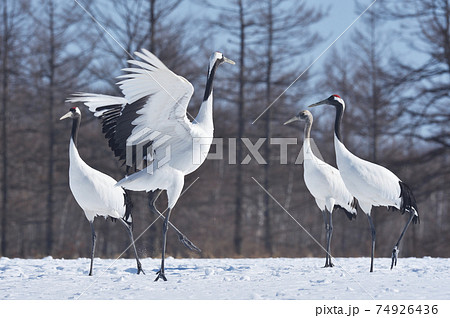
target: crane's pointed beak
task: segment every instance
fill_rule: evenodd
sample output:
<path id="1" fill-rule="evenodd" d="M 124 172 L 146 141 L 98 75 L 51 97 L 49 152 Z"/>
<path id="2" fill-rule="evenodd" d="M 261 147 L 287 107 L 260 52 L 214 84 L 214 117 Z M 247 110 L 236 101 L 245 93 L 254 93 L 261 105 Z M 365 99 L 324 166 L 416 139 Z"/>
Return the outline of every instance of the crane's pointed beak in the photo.
<path id="1" fill-rule="evenodd" d="M 223 56 L 224 62 L 228 63 L 233 65 L 236 64 L 233 60 L 226 58 L 228 57 Z"/>
<path id="2" fill-rule="evenodd" d="M 286 125 L 293 122 L 298 121 L 299 121 L 299 120 L 298 116 L 295 116 L 293 117 L 284 123 L 283 125 Z"/>
<path id="3" fill-rule="evenodd" d="M 72 114 L 72 113 L 70 110 L 69 112 L 62 116 L 60 119 L 61 120 L 68 118 L 71 118 Z"/>
<path id="4" fill-rule="evenodd" d="M 309 105 L 308 107 L 314 107 L 325 104 L 329 104 L 329 103 L 328 99 L 324 99 L 326 100 L 323 100 L 319 102 Z"/>

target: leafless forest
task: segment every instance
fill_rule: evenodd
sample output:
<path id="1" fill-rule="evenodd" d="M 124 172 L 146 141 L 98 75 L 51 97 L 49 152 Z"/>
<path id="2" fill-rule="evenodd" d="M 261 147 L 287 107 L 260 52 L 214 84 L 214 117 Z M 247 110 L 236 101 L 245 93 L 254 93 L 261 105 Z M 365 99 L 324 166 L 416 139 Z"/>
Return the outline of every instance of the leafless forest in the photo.
<path id="1" fill-rule="evenodd" d="M 321 58 L 320 67 L 316 65 L 303 74 L 283 95 L 282 92 L 316 59 L 308 53 L 333 41 L 326 30 L 318 30 L 317 24 L 334 13 L 317 1 L 247 0 L 212 1 L 178 0 L 118 0 L 112 1 L 0 0 L 1 129 L 0 134 L 1 197 L 0 218 L 0 255 L 10 257 L 89 257 L 91 241 L 89 224 L 68 187 L 68 148 L 71 122 L 57 120 L 69 109 L 64 99 L 77 91 L 120 94 L 115 82 L 131 53 L 142 48 L 152 51 L 174 72 L 187 78 L 196 89 L 188 111 L 195 115 L 201 102 L 209 55 L 220 47 L 226 56 L 236 61 L 236 66 L 220 68 L 215 81 L 214 102 L 215 138 L 223 138 L 223 160 L 207 160 L 200 169 L 186 177 L 185 187 L 192 185 L 180 199 L 172 214 L 171 221 L 202 250 L 201 254 L 190 252 L 179 243 L 174 233 L 169 231 L 168 254 L 177 257 L 324 257 L 325 253 L 305 231 L 324 244 L 325 232 L 321 213 L 304 185 L 302 164 L 295 164 L 303 139 L 303 125 L 283 126 L 284 122 L 311 103 L 339 93 L 347 103 L 343 137 L 349 149 L 358 156 L 386 166 L 411 187 L 418 201 L 421 223 L 410 227 L 400 247 L 400 256 L 431 256 L 450 257 L 450 51 L 450 0 L 377 1 L 352 28 L 350 37 L 330 48 Z M 108 147 L 97 119 L 84 109 L 79 140 L 79 153 L 89 165 L 120 180 L 126 172 Z M 367 218 L 361 210 L 356 219 L 350 222 L 341 211 L 335 211 L 332 255 L 338 257 L 369 256 L 371 239 Z M 149 212 L 146 193 L 133 192 L 135 238 L 143 233 L 136 243 L 141 257 L 160 257 L 162 221 Z M 408 216 L 383 208 L 374 208 L 372 212 L 377 232 L 376 256 L 388 258 Z M 108 220 L 96 219 L 98 257 L 117 257 L 128 245 L 127 234 L 121 226 Z M 315 110 L 312 136 L 325 161 L 335 166 L 333 142 L 334 109 L 325 107 Z M 277 138 L 297 138 L 297 144 L 288 146 L 287 163 L 283 160 Z M 246 145 L 255 145 L 259 138 L 267 138 L 258 149 L 266 164 L 259 164 Z M 182 10 L 190 4 L 207 14 L 188 16 Z M 276 98 L 276 103 L 256 121 L 252 123 Z M 360 13 L 371 3 L 355 5 Z M 159 210 L 164 210 L 166 198 L 162 196 Z"/>

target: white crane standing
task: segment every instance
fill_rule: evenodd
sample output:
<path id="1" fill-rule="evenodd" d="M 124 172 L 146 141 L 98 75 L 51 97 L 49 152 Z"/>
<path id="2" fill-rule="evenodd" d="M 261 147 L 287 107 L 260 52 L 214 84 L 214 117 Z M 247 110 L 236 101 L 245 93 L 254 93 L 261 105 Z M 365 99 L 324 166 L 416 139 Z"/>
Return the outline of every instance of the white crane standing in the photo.
<path id="1" fill-rule="evenodd" d="M 166 281 L 164 270 L 164 263 L 166 248 L 166 238 L 171 211 L 179 198 L 184 184 L 184 176 L 196 170 L 205 160 L 213 139 L 213 80 L 218 66 L 224 62 L 235 64 L 219 52 L 215 52 L 210 58 L 204 97 L 197 117 L 192 123 L 186 116 L 187 107 L 194 90 L 190 82 L 168 69 L 158 58 L 144 48 L 141 52 L 134 53 L 143 61 L 130 60 L 129 63 L 138 67 L 123 69 L 129 73 L 120 76 L 123 80 L 118 83 L 124 96 L 120 97 L 106 95 L 81 93 L 68 100 L 72 102 L 83 102 L 98 117 L 102 119 L 103 131 L 114 153 L 129 166 L 140 169 L 144 160 L 148 163 L 148 167 L 118 181 L 118 185 L 133 191 L 156 191 L 156 195 L 150 195 L 150 209 L 159 213 L 154 204 L 162 190 L 166 190 L 168 199 L 168 209 L 163 226 L 162 256 L 160 269 L 157 273 L 156 281 L 160 278 Z"/>
<path id="2" fill-rule="evenodd" d="M 297 121 L 305 121 L 303 151 L 304 181 L 309 191 L 315 199 L 317 205 L 322 212 L 325 225 L 327 242 L 325 267 L 332 267 L 334 266 L 331 260 L 330 248 L 333 229 L 332 217 L 332 213 L 335 207 L 339 207 L 346 213 L 347 217 L 351 220 L 356 217 L 356 200 L 346 188 L 338 170 L 315 156 L 311 148 L 310 140 L 311 140 L 310 134 L 313 121 L 313 115 L 307 110 L 300 111 L 300 113 L 284 123 L 284 125 Z"/>
<path id="3" fill-rule="evenodd" d="M 140 274 L 141 272 L 145 274 L 140 263 L 134 242 L 132 230 L 132 220 L 131 209 L 132 205 L 127 193 L 120 187 L 115 186 L 117 182 L 111 177 L 92 168 L 83 161 L 78 152 L 77 147 L 77 142 L 78 132 L 81 121 L 81 113 L 78 107 L 72 107 L 69 112 L 62 116 L 60 120 L 71 118 L 73 122 L 70 142 L 69 147 L 69 158 L 70 162 L 69 169 L 69 185 L 75 199 L 83 210 L 87 219 L 90 223 L 92 235 L 92 248 L 89 275 L 92 276 L 94 253 L 95 255 L 96 235 L 93 223 L 96 216 L 110 217 L 115 220 L 119 220 L 126 228 L 129 235 L 137 263 L 137 273 Z"/>
<path id="4" fill-rule="evenodd" d="M 389 170 L 381 166 L 362 159 L 351 153 L 345 146 L 342 141 L 340 133 L 340 127 L 345 109 L 345 104 L 342 98 L 338 95 L 331 95 L 329 98 L 313 104 L 308 107 L 313 107 L 325 104 L 334 106 L 336 110 L 334 138 L 337 165 L 343 180 L 347 188 L 350 192 L 358 201 L 360 208 L 367 214 L 372 234 L 372 243 L 370 272 L 373 272 L 373 264 L 376 234 L 374 225 L 371 216 L 371 212 L 372 206 L 383 206 L 396 208 L 403 213 L 408 212 L 410 216 L 398 240 L 393 249 L 392 256 L 391 269 L 397 264 L 397 260 L 399 249 L 399 244 L 411 221 L 415 224 L 419 222 L 419 216 L 415 198 L 410 188 Z"/>

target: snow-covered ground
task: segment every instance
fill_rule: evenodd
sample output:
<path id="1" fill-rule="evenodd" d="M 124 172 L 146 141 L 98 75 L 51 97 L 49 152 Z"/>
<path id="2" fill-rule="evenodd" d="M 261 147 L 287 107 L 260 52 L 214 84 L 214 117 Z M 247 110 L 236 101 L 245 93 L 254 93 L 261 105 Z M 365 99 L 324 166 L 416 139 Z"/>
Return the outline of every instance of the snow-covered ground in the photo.
<path id="1" fill-rule="evenodd" d="M 375 272 L 369 273 L 370 258 L 336 258 L 334 268 L 323 268 L 324 258 L 275 258 L 253 259 L 181 259 L 167 258 L 166 263 L 166 274 L 168 281 L 153 282 L 160 259 L 141 259 L 146 275 L 136 275 L 135 259 L 121 259 L 117 260 L 96 258 L 94 262 L 94 276 L 88 277 L 89 259 L 85 258 L 70 260 L 47 258 L 39 259 L 11 259 L 3 257 L 0 261 L 0 299 L 38 300 L 91 299 L 168 299 L 233 300 L 266 299 L 311 299 L 348 300 L 352 299 L 375 300 L 409 299 L 413 300 L 450 299 L 450 259 L 442 258 L 399 258 L 397 267 L 390 271 L 390 258 L 375 258 Z"/>

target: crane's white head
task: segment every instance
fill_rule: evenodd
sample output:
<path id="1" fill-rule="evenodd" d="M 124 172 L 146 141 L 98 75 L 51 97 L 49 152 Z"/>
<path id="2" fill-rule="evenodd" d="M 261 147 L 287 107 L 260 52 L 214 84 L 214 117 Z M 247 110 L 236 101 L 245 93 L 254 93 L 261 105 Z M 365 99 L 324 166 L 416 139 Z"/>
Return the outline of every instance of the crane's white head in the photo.
<path id="1" fill-rule="evenodd" d="M 235 64 L 235 62 L 227 58 L 220 52 L 214 52 L 210 58 L 208 69 L 207 77 L 207 81 L 203 101 L 208 101 L 211 95 L 212 97 L 213 82 L 215 75 L 215 73 L 219 65 L 224 63 Z"/>
<path id="2" fill-rule="evenodd" d="M 78 107 L 71 107 L 68 113 L 67 113 L 60 118 L 60 120 L 62 120 L 68 118 L 72 118 L 72 119 L 81 117 L 81 112 Z"/>
<path id="3" fill-rule="evenodd" d="M 345 103 L 344 101 L 339 95 L 335 94 L 333 95 L 332 95 L 328 98 L 319 102 L 310 105 L 307 107 L 313 107 L 326 104 L 327 105 L 331 105 L 337 107 L 342 107 L 343 111 L 345 108 Z"/>
<path id="4" fill-rule="evenodd" d="M 295 116 L 290 119 L 283 124 L 285 125 L 297 121 L 305 121 L 308 123 L 312 124 L 313 120 L 313 117 L 310 111 L 306 110 L 304 110 L 300 112 Z"/>
<path id="5" fill-rule="evenodd" d="M 229 59 L 226 57 L 220 52 L 215 52 L 211 55 L 208 71 L 208 75 L 214 68 L 214 66 L 219 66 L 219 65 L 224 63 L 235 64 L 235 62 L 230 59 Z"/>

